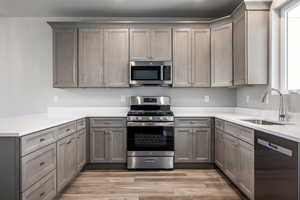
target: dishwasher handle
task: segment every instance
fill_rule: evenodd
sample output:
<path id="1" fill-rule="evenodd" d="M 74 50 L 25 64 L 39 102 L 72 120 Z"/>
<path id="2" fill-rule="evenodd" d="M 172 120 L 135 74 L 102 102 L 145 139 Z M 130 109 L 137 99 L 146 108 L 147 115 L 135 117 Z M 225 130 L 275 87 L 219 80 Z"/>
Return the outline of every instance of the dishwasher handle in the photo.
<path id="1" fill-rule="evenodd" d="M 258 144 L 263 146 L 267 148 L 275 151 L 288 156 L 291 157 L 292 157 L 293 153 L 293 151 L 284 147 L 280 146 L 275 144 L 262 139 L 259 139 L 258 137 L 257 142 Z"/>

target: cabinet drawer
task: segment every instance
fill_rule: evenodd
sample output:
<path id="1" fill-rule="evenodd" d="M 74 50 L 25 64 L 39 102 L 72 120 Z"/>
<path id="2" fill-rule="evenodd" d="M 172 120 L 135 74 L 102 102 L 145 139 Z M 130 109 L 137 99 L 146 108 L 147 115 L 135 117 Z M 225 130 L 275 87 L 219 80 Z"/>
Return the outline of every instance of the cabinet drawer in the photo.
<path id="1" fill-rule="evenodd" d="M 224 121 L 219 119 L 215 119 L 215 127 L 221 130 L 224 130 Z"/>
<path id="2" fill-rule="evenodd" d="M 24 191 L 43 177 L 56 168 L 56 144 L 52 144 L 48 146 L 41 149 L 22 158 L 22 191 Z"/>
<path id="3" fill-rule="evenodd" d="M 22 200 L 52 200 L 56 195 L 56 172 L 55 170 L 43 178 L 38 182 L 35 184 L 25 192 L 22 195 Z"/>
<path id="4" fill-rule="evenodd" d="M 231 136 L 239 137 L 239 126 L 229 122 L 225 122 L 224 125 L 224 131 L 227 133 L 233 135 Z"/>
<path id="5" fill-rule="evenodd" d="M 76 122 L 71 122 L 69 123 L 68 123 L 64 125 L 58 127 L 57 130 L 57 138 L 58 140 L 72 134 L 72 133 L 76 132 Z"/>
<path id="6" fill-rule="evenodd" d="M 208 118 L 179 118 L 175 119 L 175 126 L 178 127 L 190 127 L 188 128 L 193 127 L 210 127 L 210 119 Z"/>
<path id="7" fill-rule="evenodd" d="M 81 130 L 85 128 L 86 128 L 86 119 L 82 119 L 77 121 L 76 122 L 77 131 Z"/>
<path id="8" fill-rule="evenodd" d="M 93 127 L 125 127 L 126 125 L 125 119 L 121 118 L 94 118 L 90 119 L 90 126 Z"/>
<path id="9" fill-rule="evenodd" d="M 252 145 L 254 145 L 254 130 L 249 128 L 243 127 L 240 126 L 239 129 L 239 138 L 244 141 Z"/>
<path id="10" fill-rule="evenodd" d="M 26 155 L 30 153 L 48 145 L 52 143 L 56 142 L 56 135 L 57 129 L 55 128 L 51 128 L 53 129 L 49 129 L 35 133 L 25 136 L 21 138 L 21 142 L 22 156 Z"/>

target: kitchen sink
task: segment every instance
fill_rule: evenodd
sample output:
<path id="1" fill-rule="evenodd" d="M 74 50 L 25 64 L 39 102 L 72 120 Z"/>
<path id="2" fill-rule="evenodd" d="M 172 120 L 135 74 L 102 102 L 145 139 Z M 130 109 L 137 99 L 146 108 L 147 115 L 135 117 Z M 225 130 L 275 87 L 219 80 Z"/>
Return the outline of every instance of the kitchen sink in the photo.
<path id="1" fill-rule="evenodd" d="M 251 123 L 261 125 L 286 125 L 285 123 L 275 122 L 264 120 L 250 119 L 252 120 L 242 120 L 242 121 Z"/>

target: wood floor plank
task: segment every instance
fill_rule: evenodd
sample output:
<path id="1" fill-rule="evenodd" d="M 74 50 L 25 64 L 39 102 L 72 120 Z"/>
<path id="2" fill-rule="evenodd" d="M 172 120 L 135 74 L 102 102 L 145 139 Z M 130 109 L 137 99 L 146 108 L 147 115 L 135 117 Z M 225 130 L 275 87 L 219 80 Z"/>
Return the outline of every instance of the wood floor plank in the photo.
<path id="1" fill-rule="evenodd" d="M 94 170 L 82 172 L 78 178 L 74 181 L 61 197 L 61 200 L 239 200 L 243 199 L 239 193 L 224 178 L 224 177 L 215 170 L 185 170 L 163 171 L 122 171 L 118 170 L 114 171 L 110 170 Z"/>

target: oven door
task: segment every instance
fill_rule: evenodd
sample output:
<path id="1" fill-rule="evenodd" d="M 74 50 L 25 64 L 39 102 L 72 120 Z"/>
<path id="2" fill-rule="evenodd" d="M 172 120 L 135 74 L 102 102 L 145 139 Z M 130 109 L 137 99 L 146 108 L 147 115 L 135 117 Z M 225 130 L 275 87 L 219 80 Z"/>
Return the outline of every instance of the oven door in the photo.
<path id="1" fill-rule="evenodd" d="M 127 122 L 127 150 L 130 151 L 174 151 L 174 122 Z"/>

